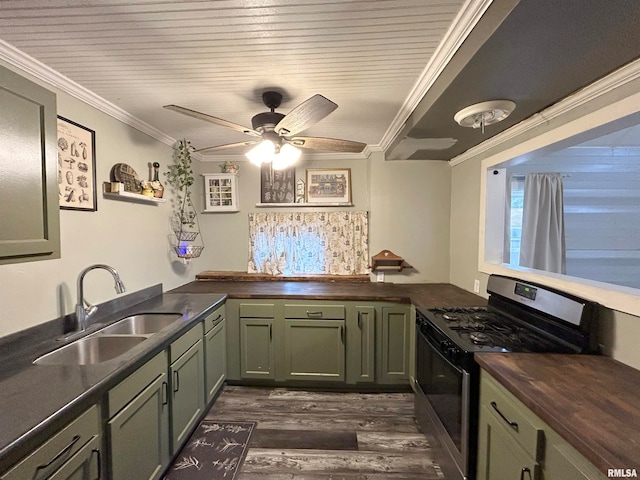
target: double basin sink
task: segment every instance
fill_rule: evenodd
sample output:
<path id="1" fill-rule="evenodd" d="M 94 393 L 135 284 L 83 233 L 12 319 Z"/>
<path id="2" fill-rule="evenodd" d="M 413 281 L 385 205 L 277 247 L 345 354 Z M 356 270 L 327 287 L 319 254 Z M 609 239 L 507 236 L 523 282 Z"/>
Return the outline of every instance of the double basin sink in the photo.
<path id="1" fill-rule="evenodd" d="M 79 339 L 42 356 L 33 362 L 39 365 L 87 365 L 96 364 L 112 360 L 125 353 L 147 339 L 152 335 L 164 329 L 183 316 L 178 313 L 144 313 L 126 317 L 87 336 Z"/>

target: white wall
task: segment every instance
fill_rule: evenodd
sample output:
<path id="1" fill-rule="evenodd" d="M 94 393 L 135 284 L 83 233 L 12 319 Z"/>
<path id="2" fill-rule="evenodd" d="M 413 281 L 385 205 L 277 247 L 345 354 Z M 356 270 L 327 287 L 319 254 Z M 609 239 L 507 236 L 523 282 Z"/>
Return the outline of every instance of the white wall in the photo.
<path id="1" fill-rule="evenodd" d="M 76 279 L 82 269 L 94 263 L 105 263 L 116 268 L 130 293 L 158 283 L 163 283 L 165 290 L 181 285 L 192 279 L 200 267 L 197 262 L 185 268 L 170 251 L 168 241 L 169 229 L 170 202 L 152 205 L 104 199 L 99 191 L 96 212 L 60 210 L 61 258 L 0 266 L 0 337 L 53 319 L 73 311 L 76 299 Z M 172 157 L 172 148 L 140 132 L 70 96 L 30 77 L 16 68 L 3 63 L 3 65 L 57 93 L 58 114 L 95 131 L 96 135 L 96 177 L 99 185 L 108 180 L 111 167 L 116 163 L 123 162 L 132 166 L 141 177 L 147 177 L 149 171 L 148 164 L 158 160 L 164 170 Z M 88 274 L 85 280 L 86 299 L 92 303 L 101 303 L 116 296 L 111 277 L 106 271 L 96 271 Z"/>

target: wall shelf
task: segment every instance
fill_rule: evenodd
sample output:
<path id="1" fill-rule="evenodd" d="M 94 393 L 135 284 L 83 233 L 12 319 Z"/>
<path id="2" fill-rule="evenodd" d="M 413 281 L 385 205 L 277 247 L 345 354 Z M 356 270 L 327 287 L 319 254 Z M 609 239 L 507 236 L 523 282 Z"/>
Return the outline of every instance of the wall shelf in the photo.
<path id="1" fill-rule="evenodd" d="M 396 255 L 392 252 L 388 250 L 384 250 L 371 257 L 371 263 L 370 267 L 372 272 L 395 271 L 401 272 L 404 268 L 414 268 L 406 262 L 403 258 Z"/>
<path id="2" fill-rule="evenodd" d="M 150 197 L 144 195 L 126 191 L 122 190 L 115 192 L 111 191 L 111 182 L 103 182 L 103 197 L 113 199 L 132 202 L 149 203 L 157 204 L 166 202 L 166 199 L 162 198 Z"/>
<path id="3" fill-rule="evenodd" d="M 315 203 L 308 203 L 300 202 L 298 203 L 256 203 L 255 206 L 257 208 L 273 208 L 288 207 L 292 208 L 303 207 L 352 207 L 355 205 L 352 203 L 333 203 L 329 202 Z"/>

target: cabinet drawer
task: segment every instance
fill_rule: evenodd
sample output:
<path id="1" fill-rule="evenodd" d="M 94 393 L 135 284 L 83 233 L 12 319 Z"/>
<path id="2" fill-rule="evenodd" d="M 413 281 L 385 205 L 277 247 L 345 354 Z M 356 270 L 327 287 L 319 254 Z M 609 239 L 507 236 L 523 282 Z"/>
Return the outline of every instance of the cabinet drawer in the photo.
<path id="1" fill-rule="evenodd" d="M 308 318 L 313 319 L 345 319 L 345 307 L 341 305 L 299 305 L 285 304 L 285 318 L 298 319 L 304 319 Z"/>
<path id="2" fill-rule="evenodd" d="M 540 461 L 543 456 L 544 444 L 543 425 L 529 412 L 528 408 L 490 377 L 483 372 L 480 390 L 480 403 L 512 436 L 535 460 Z"/>
<path id="3" fill-rule="evenodd" d="M 162 374 L 167 372 L 168 364 L 166 351 L 163 351 L 157 355 L 108 392 L 108 418 L 112 418 L 116 414 L 137 395 Z"/>
<path id="4" fill-rule="evenodd" d="M 97 406 L 93 406 L 52 437 L 0 478 L 4 480 L 43 479 L 49 478 L 92 439 L 100 435 L 99 411 Z"/>
<path id="5" fill-rule="evenodd" d="M 205 318 L 204 323 L 204 332 L 207 333 L 218 323 L 225 318 L 225 305 L 223 305 L 218 308 L 211 314 Z"/>
<path id="6" fill-rule="evenodd" d="M 241 303 L 239 307 L 239 316 L 242 318 L 273 318 L 275 314 L 275 304 L 243 303 Z"/>
<path id="7" fill-rule="evenodd" d="M 170 363 L 174 362 L 194 345 L 197 341 L 202 339 L 204 333 L 203 330 L 203 324 L 200 322 L 179 338 L 174 341 L 170 346 Z"/>

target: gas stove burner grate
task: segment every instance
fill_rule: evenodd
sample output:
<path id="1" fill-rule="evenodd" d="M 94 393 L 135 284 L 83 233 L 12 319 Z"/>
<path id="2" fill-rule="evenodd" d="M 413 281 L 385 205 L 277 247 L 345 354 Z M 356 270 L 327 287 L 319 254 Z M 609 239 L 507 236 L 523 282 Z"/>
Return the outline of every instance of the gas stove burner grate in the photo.
<path id="1" fill-rule="evenodd" d="M 492 343 L 491 338 L 490 336 L 482 332 L 471 332 L 469 335 L 470 340 L 475 344 L 480 345 L 486 345 Z"/>

